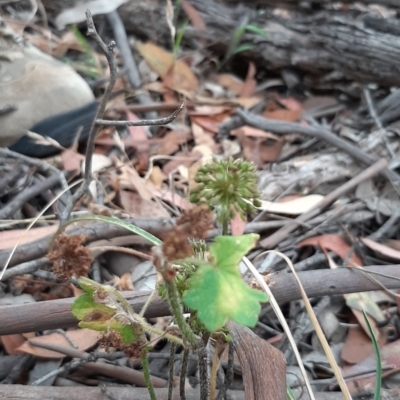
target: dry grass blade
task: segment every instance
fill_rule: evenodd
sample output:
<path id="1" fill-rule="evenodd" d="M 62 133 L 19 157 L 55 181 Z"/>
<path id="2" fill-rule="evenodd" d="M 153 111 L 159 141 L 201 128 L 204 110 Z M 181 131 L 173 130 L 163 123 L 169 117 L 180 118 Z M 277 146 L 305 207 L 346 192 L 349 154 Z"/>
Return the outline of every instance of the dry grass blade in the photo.
<path id="1" fill-rule="evenodd" d="M 312 390 L 311 385 L 309 380 L 303 363 L 301 357 L 294 339 L 289 327 L 277 302 L 273 294 L 263 278 L 254 266 L 247 257 L 243 257 L 243 261 L 248 269 L 253 274 L 257 281 L 265 292 L 269 295 L 271 305 L 275 313 L 285 332 L 292 347 L 297 361 L 302 374 L 311 400 L 316 400 Z"/>
<path id="2" fill-rule="evenodd" d="M 42 216 L 62 195 L 78 184 L 83 182 L 83 179 L 82 179 L 75 182 L 66 188 L 57 195 L 52 201 L 47 204 L 44 208 L 29 225 L 24 232 L 19 238 L 17 242 L 11 252 L 0 274 L 0 282 L 18 246 L 27 233 L 32 227 Z"/>
<path id="3" fill-rule="evenodd" d="M 297 283 L 303 300 L 308 314 L 326 355 L 334 373 L 343 395 L 346 400 L 353 400 L 347 386 L 342 375 L 339 367 L 335 359 L 331 349 L 328 343 L 320 325 L 317 319 L 299 278 L 290 259 L 284 254 L 274 250 L 272 250 L 261 254 L 273 252 L 281 257 L 285 260 L 292 272 L 295 278 Z"/>

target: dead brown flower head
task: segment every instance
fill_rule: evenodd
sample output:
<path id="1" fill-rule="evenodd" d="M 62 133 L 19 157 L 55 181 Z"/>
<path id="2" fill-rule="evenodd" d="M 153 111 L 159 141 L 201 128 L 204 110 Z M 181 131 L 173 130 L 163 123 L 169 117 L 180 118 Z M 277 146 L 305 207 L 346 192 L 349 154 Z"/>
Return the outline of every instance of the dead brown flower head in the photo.
<path id="1" fill-rule="evenodd" d="M 190 244 L 189 239 L 193 238 L 198 239 L 204 239 L 208 236 L 208 231 L 214 227 L 213 216 L 210 212 L 207 206 L 203 204 L 204 205 L 197 206 L 185 212 L 177 221 L 176 225 L 171 232 L 165 235 L 164 242 L 162 247 L 164 256 L 169 261 L 179 260 L 193 255 L 193 250 Z"/>
<path id="2" fill-rule="evenodd" d="M 53 273 L 58 277 L 62 279 L 69 279 L 74 276 L 78 277 L 83 276 L 87 276 L 87 274 L 93 261 L 93 257 L 92 257 L 89 249 L 83 246 L 86 239 L 85 235 L 81 235 L 69 236 L 65 234 L 61 234 L 55 239 L 54 248 L 48 255 L 48 257 L 53 264 Z"/>

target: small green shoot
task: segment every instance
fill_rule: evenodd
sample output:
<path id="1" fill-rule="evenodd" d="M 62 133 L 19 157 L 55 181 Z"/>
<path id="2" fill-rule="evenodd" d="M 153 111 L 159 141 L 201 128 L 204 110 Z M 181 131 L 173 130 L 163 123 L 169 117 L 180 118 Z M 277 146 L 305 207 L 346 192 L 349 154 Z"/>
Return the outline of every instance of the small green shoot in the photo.
<path id="1" fill-rule="evenodd" d="M 185 305 L 191 309 L 197 311 L 198 318 L 204 325 L 208 331 L 213 332 L 223 327 L 229 319 L 246 326 L 253 327 L 257 322 L 261 307 L 259 302 L 267 302 L 269 298 L 266 294 L 248 287 L 242 279 L 238 266 L 241 259 L 250 249 L 254 247 L 259 237 L 256 233 L 237 237 L 227 236 L 216 237 L 215 242 L 210 245 L 210 263 L 205 263 L 199 267 L 188 281 L 189 289 L 183 298 Z"/>
<path id="2" fill-rule="evenodd" d="M 77 70 L 81 72 L 94 79 L 100 78 L 102 72 L 101 68 L 94 55 L 93 51 L 84 35 L 83 35 L 75 23 L 72 26 L 72 30 L 79 43 L 84 50 L 84 54 L 81 61 L 76 62 L 72 61 L 68 58 L 64 58 L 64 62 L 70 65 Z"/>
<path id="3" fill-rule="evenodd" d="M 366 312 L 362 309 L 363 316 L 365 321 L 368 328 L 369 334 L 373 344 L 374 351 L 376 358 L 376 379 L 374 396 L 374 400 L 378 400 L 381 398 L 382 376 L 382 363 L 378 343 Z"/>
<path id="4" fill-rule="evenodd" d="M 260 27 L 254 24 L 248 23 L 248 19 L 246 16 L 241 22 L 238 27 L 235 31 L 229 44 L 227 49 L 223 60 L 219 67 L 220 68 L 234 55 L 242 52 L 247 51 L 254 49 L 254 45 L 249 43 L 241 43 L 244 35 L 247 31 L 254 33 L 264 38 L 268 38 L 268 34 Z"/>
<path id="5" fill-rule="evenodd" d="M 175 38 L 173 46 L 173 54 L 175 59 L 177 58 L 178 54 L 182 41 L 184 34 L 186 28 L 189 23 L 189 19 L 185 20 L 187 21 L 184 21 L 177 31 L 177 33 L 175 36 Z"/>

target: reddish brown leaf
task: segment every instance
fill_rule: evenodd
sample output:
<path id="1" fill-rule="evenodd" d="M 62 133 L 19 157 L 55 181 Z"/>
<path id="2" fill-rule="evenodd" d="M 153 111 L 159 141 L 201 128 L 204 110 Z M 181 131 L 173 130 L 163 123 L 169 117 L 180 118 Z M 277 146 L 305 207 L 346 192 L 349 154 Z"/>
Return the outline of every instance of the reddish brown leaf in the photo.
<path id="1" fill-rule="evenodd" d="M 255 93 L 257 82 L 254 77 L 255 77 L 257 71 L 254 63 L 249 61 L 249 65 L 247 75 L 243 85 L 241 89 L 239 97 L 243 98 L 247 98 L 253 96 Z"/>
<path id="2" fill-rule="evenodd" d="M 376 242 L 370 239 L 366 238 L 360 238 L 363 243 L 377 254 L 393 260 L 399 261 L 400 259 L 400 251 Z"/>
<path id="3" fill-rule="evenodd" d="M 17 349 L 26 341 L 25 337 L 21 334 L 14 334 L 10 335 L 5 335 L 1 336 L 1 340 L 7 354 L 11 355 L 18 354 L 18 353 Z"/>
<path id="4" fill-rule="evenodd" d="M 165 218 L 169 217 L 169 213 L 158 202 L 151 199 L 145 199 L 138 194 L 137 192 L 133 192 L 128 190 L 119 190 L 119 202 L 122 208 L 131 215 L 136 217 L 145 218 Z"/>
<path id="5" fill-rule="evenodd" d="M 339 256 L 343 260 L 347 258 L 351 249 L 350 245 L 344 240 L 342 236 L 334 234 L 328 234 L 324 235 L 313 237 L 306 239 L 297 244 L 298 247 L 309 246 L 314 246 L 319 247 L 323 249 L 332 251 Z M 353 252 L 350 258 L 349 262 L 361 266 L 363 261 Z"/>
<path id="6" fill-rule="evenodd" d="M 84 351 L 94 346 L 100 336 L 100 333 L 89 329 L 77 329 L 79 330 L 67 331 L 66 334 L 77 347 L 77 350 Z M 48 358 L 55 359 L 64 358 L 67 356 L 64 354 L 49 350 L 33 345 L 28 342 L 25 342 L 15 350 L 19 353 L 27 353 L 42 358 Z M 60 333 L 52 333 L 52 334 L 40 336 L 33 339 L 34 341 L 53 344 L 67 347 L 71 347 L 71 343 Z"/>
<path id="7" fill-rule="evenodd" d="M 164 76 L 163 81 L 165 86 L 179 93 L 184 95 L 190 99 L 194 97 L 198 90 L 199 86 L 199 82 L 192 70 L 186 62 L 182 60 L 176 60 L 166 75 Z"/>
<path id="8" fill-rule="evenodd" d="M 158 148 L 157 153 L 159 155 L 171 155 L 178 151 L 181 145 L 186 144 L 191 138 L 187 132 L 175 130 L 167 133 L 163 139 L 160 147 Z"/>
<path id="9" fill-rule="evenodd" d="M 194 28 L 201 31 L 206 29 L 206 25 L 200 13 L 186 0 L 182 0 L 181 6 L 185 13 L 188 17 L 190 21 Z"/>

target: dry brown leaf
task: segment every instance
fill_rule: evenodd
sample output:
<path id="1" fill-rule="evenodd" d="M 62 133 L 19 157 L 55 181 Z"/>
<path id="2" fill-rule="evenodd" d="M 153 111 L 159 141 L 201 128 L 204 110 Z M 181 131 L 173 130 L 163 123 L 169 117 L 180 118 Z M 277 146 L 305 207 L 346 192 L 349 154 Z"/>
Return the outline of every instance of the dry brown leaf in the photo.
<path id="1" fill-rule="evenodd" d="M 154 187 L 150 184 L 149 189 L 154 196 L 156 196 L 162 200 L 171 204 L 183 210 L 187 210 L 192 208 L 193 206 L 191 203 L 178 194 L 168 189 L 158 189 Z M 168 212 L 166 216 L 169 216 Z"/>
<path id="2" fill-rule="evenodd" d="M 183 165 L 187 167 L 189 167 L 201 158 L 201 154 L 192 151 L 188 154 L 189 153 L 180 152 L 176 154 L 175 155 L 172 160 L 169 161 L 163 166 L 162 171 L 168 176 L 174 171 L 178 169 L 178 167 Z"/>
<path id="3" fill-rule="evenodd" d="M 215 144 L 215 140 L 214 142 L 213 134 L 205 131 L 201 126 L 195 123 L 192 123 L 192 131 L 194 139 L 196 145 L 206 145 L 210 147 L 211 149 Z"/>
<path id="4" fill-rule="evenodd" d="M 262 100 L 262 97 L 258 97 L 244 98 L 216 98 L 212 98 L 201 96 L 196 96 L 196 100 L 203 103 L 215 105 L 234 105 L 241 106 L 247 109 L 252 107 L 254 106 Z"/>
<path id="5" fill-rule="evenodd" d="M 302 111 L 303 109 L 303 107 L 301 103 L 294 98 L 292 97 L 288 97 L 290 98 L 278 98 L 277 101 L 282 105 L 289 110 L 298 111 Z"/>
<path id="6" fill-rule="evenodd" d="M 184 95 L 190 99 L 193 99 L 198 90 L 199 86 L 199 82 L 197 78 L 189 66 L 182 60 L 176 60 L 169 71 L 163 78 L 164 85 L 169 88 L 179 93 Z"/>
<path id="7" fill-rule="evenodd" d="M 233 75 L 225 73 L 221 74 L 218 74 L 216 78 L 216 83 L 223 87 L 228 89 L 233 93 L 237 95 L 239 95 L 241 92 L 244 84 L 242 80 L 241 80 L 237 77 Z"/>
<path id="8" fill-rule="evenodd" d="M 157 73 L 161 78 L 164 78 L 174 63 L 174 59 L 173 54 L 162 48 L 150 42 L 145 43 L 137 42 L 136 44 L 136 48 L 141 55 L 145 60 L 153 71 Z"/>
<path id="9" fill-rule="evenodd" d="M 285 143 L 285 139 L 268 132 L 246 126 L 232 131 L 232 134 L 236 136 L 243 150 L 244 159 L 254 162 L 261 169 L 266 163 L 273 162 L 277 160 Z"/>
<path id="10" fill-rule="evenodd" d="M 180 146 L 188 142 L 191 138 L 190 134 L 186 132 L 178 130 L 174 130 L 167 133 L 163 139 L 160 146 L 157 150 L 157 155 L 171 155 L 179 150 Z"/>
<path id="11" fill-rule="evenodd" d="M 101 334 L 93 330 L 84 329 L 67 331 L 66 334 L 71 341 L 77 346 L 77 350 L 82 351 L 88 350 L 96 344 Z M 58 359 L 67 357 L 66 355 L 61 353 L 41 348 L 33 345 L 27 341 L 16 349 L 17 353 L 24 353 L 33 355 L 42 358 Z M 34 338 L 35 341 L 68 347 L 72 347 L 70 343 L 61 333 L 54 333 Z"/>
<path id="12" fill-rule="evenodd" d="M 57 45 L 53 49 L 52 55 L 58 58 L 64 57 L 69 50 L 73 50 L 78 51 L 84 53 L 85 50 L 75 34 L 71 29 L 62 35 L 62 37 L 58 41 Z"/>
<path id="13" fill-rule="evenodd" d="M 231 111 L 227 111 L 222 113 L 210 116 L 196 115 L 191 115 L 190 118 L 191 122 L 197 124 L 201 126 L 206 130 L 213 133 L 218 133 L 220 124 L 228 119 L 231 115 Z"/>
<path id="14" fill-rule="evenodd" d="M 154 81 L 156 82 L 151 82 L 144 85 L 143 88 L 148 91 L 153 92 L 160 94 L 163 94 L 169 89 L 165 88 L 165 87 L 164 83 L 160 81 Z"/>
<path id="15" fill-rule="evenodd" d="M 13 334 L 11 335 L 5 335 L 1 336 L 1 340 L 4 348 L 7 354 L 11 355 L 18 354 L 18 353 L 17 349 L 26 341 L 25 337 L 21 334 Z"/>
<path id="16" fill-rule="evenodd" d="M 82 162 L 85 158 L 82 154 L 80 154 L 75 151 L 68 149 L 65 150 L 61 152 L 61 157 L 63 168 L 66 171 L 71 172 L 75 172 L 76 175 L 80 174 Z"/>
<path id="17" fill-rule="evenodd" d="M 274 133 L 264 131 L 253 127 L 247 126 L 245 125 L 240 128 L 231 130 L 231 135 L 236 136 L 243 134 L 244 136 L 257 138 L 268 139 L 272 139 L 277 141 L 280 140 L 280 136 L 273 134 Z"/>
<path id="18" fill-rule="evenodd" d="M 167 177 L 160 168 L 161 167 L 155 166 L 152 169 L 151 174 L 150 172 L 149 180 L 156 188 L 161 189 L 162 186 L 165 179 L 166 181 Z"/>
<path id="19" fill-rule="evenodd" d="M 299 120 L 302 114 L 302 110 L 289 110 L 279 109 L 281 110 L 268 111 L 263 113 L 263 116 L 267 118 L 277 120 L 289 122 L 295 122 Z"/>
<path id="20" fill-rule="evenodd" d="M 250 61 L 249 64 L 247 75 L 239 95 L 239 97 L 243 98 L 247 98 L 252 96 L 254 95 L 256 90 L 257 82 L 255 79 L 255 76 L 257 71 L 254 63 Z"/>
<path id="21" fill-rule="evenodd" d="M 149 191 L 146 186 L 146 182 L 141 178 L 136 170 L 128 165 L 124 165 L 119 161 L 120 167 L 119 169 L 121 173 L 119 177 L 119 188 L 124 189 L 134 190 L 138 192 L 142 198 L 146 201 L 151 201 L 152 197 L 151 193 Z"/>
<path id="22" fill-rule="evenodd" d="M 122 291 L 132 291 L 134 290 L 134 286 L 132 280 L 131 274 L 127 272 L 128 273 L 124 273 L 120 278 L 116 277 L 118 280 L 118 282 L 116 284 L 116 289 Z"/>
<path id="23" fill-rule="evenodd" d="M 315 246 L 319 247 L 323 249 L 332 251 L 339 256 L 342 260 L 346 259 L 350 253 L 351 249 L 350 245 L 346 242 L 342 236 L 334 234 L 326 234 L 306 239 L 297 244 L 298 247 L 309 246 Z M 349 260 L 349 264 L 353 263 L 354 265 L 362 266 L 362 261 L 353 251 Z"/>
<path id="24" fill-rule="evenodd" d="M 360 392 L 360 388 L 373 388 L 376 381 L 376 359 L 375 354 L 371 354 L 361 362 L 351 366 L 345 366 L 343 369 L 344 376 L 348 376 L 350 377 L 345 379 L 351 393 L 355 394 Z M 395 373 L 400 371 L 400 340 L 396 340 L 396 341 L 386 344 L 380 348 L 380 353 L 382 364 L 382 377 L 384 378 Z"/>
<path id="25" fill-rule="evenodd" d="M 391 239 L 387 239 L 385 242 L 385 246 L 386 245 L 393 249 L 398 250 L 400 251 L 400 240 Z"/>
<path id="26" fill-rule="evenodd" d="M 307 196 L 288 199 L 284 198 L 277 202 L 272 202 L 261 200 L 261 206 L 256 208 L 272 213 L 275 213 L 287 215 L 299 215 L 308 211 L 321 201 L 324 197 L 322 195 L 318 195 L 309 195 Z"/>
<path id="27" fill-rule="evenodd" d="M 384 256 L 390 259 L 396 260 L 400 260 L 400 251 L 376 242 L 370 239 L 366 238 L 361 238 L 361 241 L 369 248 L 379 255 Z"/>
<path id="28" fill-rule="evenodd" d="M 53 225 L 55 226 L 50 226 L 31 228 L 26 234 L 22 240 L 21 239 L 20 245 L 33 242 L 48 235 L 54 234 L 57 230 L 57 226 Z M 13 230 L 4 231 L 0 232 L 0 250 L 8 249 L 14 247 L 21 235 L 25 233 L 25 229 L 17 229 Z"/>
<path id="29" fill-rule="evenodd" d="M 149 191 L 150 199 L 145 199 L 140 195 L 136 192 L 134 192 L 127 190 L 120 190 L 118 194 L 119 202 L 120 205 L 126 212 L 135 217 L 144 218 L 165 218 L 169 217 L 169 213 L 157 202 L 152 199 L 152 195 Z"/>
<path id="30" fill-rule="evenodd" d="M 244 234 L 247 222 L 243 220 L 239 214 L 236 211 L 235 216 L 230 222 L 231 228 L 231 232 L 232 236 L 240 236 Z"/>
<path id="31" fill-rule="evenodd" d="M 200 13 L 186 0 L 182 0 L 181 5 L 182 8 L 185 13 L 190 20 L 190 21 L 194 28 L 201 31 L 206 29 L 206 25 Z"/>

